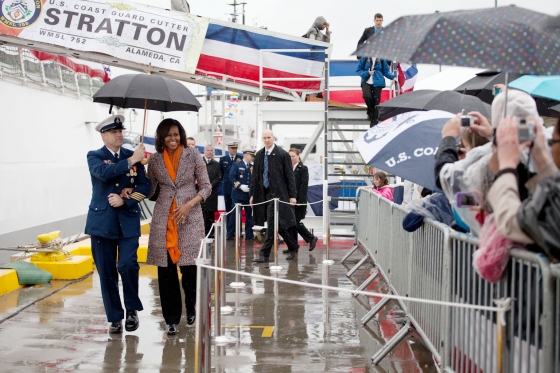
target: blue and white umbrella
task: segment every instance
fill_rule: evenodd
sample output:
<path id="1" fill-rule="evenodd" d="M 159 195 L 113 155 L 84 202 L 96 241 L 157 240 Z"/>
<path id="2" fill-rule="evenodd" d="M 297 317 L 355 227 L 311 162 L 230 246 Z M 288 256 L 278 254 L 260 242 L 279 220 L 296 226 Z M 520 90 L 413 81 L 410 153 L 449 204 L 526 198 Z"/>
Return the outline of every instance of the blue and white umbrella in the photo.
<path id="1" fill-rule="evenodd" d="M 367 164 L 408 180 L 432 190 L 437 190 L 434 175 L 435 158 L 441 139 L 441 131 L 445 123 L 455 115 L 443 111 L 434 110 L 430 111 L 414 111 L 401 114 L 382 122 L 371 128 L 362 136 L 353 141 L 362 157 Z"/>

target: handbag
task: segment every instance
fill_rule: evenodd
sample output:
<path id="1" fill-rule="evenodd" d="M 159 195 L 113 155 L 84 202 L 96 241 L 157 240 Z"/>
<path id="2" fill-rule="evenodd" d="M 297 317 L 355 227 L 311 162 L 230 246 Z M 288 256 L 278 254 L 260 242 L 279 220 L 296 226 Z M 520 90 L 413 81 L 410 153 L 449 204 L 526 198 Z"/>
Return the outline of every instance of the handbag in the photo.
<path id="1" fill-rule="evenodd" d="M 546 254 L 552 262 L 560 262 L 560 231 L 559 227 L 560 217 L 560 172 L 559 172 L 541 181 L 537 186 L 533 195 L 525 200 L 517 213 L 517 217 L 520 227 Z"/>
<path id="2" fill-rule="evenodd" d="M 158 186 L 157 184 L 154 194 L 151 197 L 147 198 L 151 201 L 157 201 L 157 199 L 159 195 L 160 191 L 160 186 L 158 182 Z"/>

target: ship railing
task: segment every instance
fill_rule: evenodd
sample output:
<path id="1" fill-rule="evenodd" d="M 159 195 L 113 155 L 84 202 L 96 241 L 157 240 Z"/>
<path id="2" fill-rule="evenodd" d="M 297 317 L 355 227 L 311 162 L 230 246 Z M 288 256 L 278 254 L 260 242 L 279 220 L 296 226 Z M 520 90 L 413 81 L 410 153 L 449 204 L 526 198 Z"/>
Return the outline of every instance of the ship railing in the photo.
<path id="1" fill-rule="evenodd" d="M 102 80 L 97 78 L 92 78 L 86 74 L 77 73 L 67 67 L 51 61 L 42 61 L 38 59 L 27 49 L 19 47 L 0 45 L 0 79 L 11 79 L 28 84 L 41 86 L 45 89 L 71 95 L 78 97 L 91 98 L 96 91 L 104 84 Z"/>
<path id="2" fill-rule="evenodd" d="M 451 372 L 560 372 L 560 338 L 557 332 L 560 322 L 560 268 L 551 264 L 546 256 L 518 248 L 511 249 L 509 262 L 502 280 L 493 283 L 486 281 L 475 270 L 472 264 L 473 253 L 478 249 L 478 240 L 470 235 L 460 233 L 438 222 L 426 218 L 420 228 L 410 234 L 401 227 L 407 210 L 367 189 L 359 188 L 356 199 L 358 208 L 355 245 L 343 259 L 345 260 L 356 251 L 363 252 L 364 258 L 346 274 L 351 277 L 364 263 L 372 264 L 377 271 L 358 288 L 365 288 L 377 274 L 387 283 L 390 294 L 409 297 L 464 304 L 474 308 L 446 307 L 404 300 L 396 303 L 406 314 L 404 326 L 372 359 L 377 364 L 407 335 L 406 329 L 415 330 L 422 338 L 441 368 Z M 371 309 L 361 320 L 363 326 L 376 316 L 389 300 L 384 300 Z M 501 304 L 511 301 L 511 309 L 501 315 L 483 308 Z"/>

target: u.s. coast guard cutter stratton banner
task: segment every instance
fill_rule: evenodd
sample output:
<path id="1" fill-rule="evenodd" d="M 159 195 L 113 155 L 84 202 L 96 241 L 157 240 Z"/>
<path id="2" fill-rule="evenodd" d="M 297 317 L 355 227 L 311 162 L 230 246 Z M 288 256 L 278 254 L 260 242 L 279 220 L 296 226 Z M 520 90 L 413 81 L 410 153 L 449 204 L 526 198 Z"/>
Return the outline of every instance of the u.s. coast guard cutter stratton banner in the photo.
<path id="1" fill-rule="evenodd" d="M 208 25 L 208 19 L 193 16 L 185 13 L 170 11 L 123 1 L 75 0 L 0 0 L 0 34 L 21 38 L 25 40 L 51 44 L 85 52 L 97 52 L 146 65 L 151 64 L 156 67 L 189 73 L 195 73 Z"/>

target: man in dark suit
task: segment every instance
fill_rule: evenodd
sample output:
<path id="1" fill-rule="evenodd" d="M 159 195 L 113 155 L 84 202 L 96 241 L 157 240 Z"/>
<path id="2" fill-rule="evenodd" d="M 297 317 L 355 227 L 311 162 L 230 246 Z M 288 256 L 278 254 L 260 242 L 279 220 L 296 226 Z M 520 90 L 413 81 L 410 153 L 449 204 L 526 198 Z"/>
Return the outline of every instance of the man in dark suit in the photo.
<path id="1" fill-rule="evenodd" d="M 225 207 L 227 212 L 231 211 L 232 207 L 233 207 L 231 195 L 232 191 L 232 185 L 229 180 L 229 174 L 233 163 L 237 162 L 241 162 L 242 158 L 242 154 L 237 153 L 238 146 L 238 142 L 231 142 L 227 144 L 228 148 L 228 154 L 221 157 L 219 162 L 222 175 L 222 192 L 224 196 Z"/>
<path id="2" fill-rule="evenodd" d="M 207 145 L 204 150 L 204 154 L 203 158 L 207 165 L 207 170 L 210 182 L 212 186 L 212 193 L 201 205 L 203 213 L 205 228 L 205 233 L 207 236 L 214 222 L 214 214 L 218 209 L 218 188 L 222 178 L 221 170 L 219 163 L 214 160 L 214 149 L 212 145 Z M 211 237 L 213 237 L 212 233 Z"/>
<path id="3" fill-rule="evenodd" d="M 254 237 L 252 219 L 252 208 L 248 206 L 250 198 L 250 194 L 249 194 L 251 182 L 254 156 L 255 153 L 253 149 L 247 149 L 243 151 L 243 161 L 234 163 L 229 173 L 230 183 L 233 185 L 232 196 L 233 207 L 238 203 L 246 206 L 241 206 L 240 215 L 242 209 L 244 209 L 246 218 L 245 227 L 245 240 L 252 240 Z M 232 238 L 234 235 L 241 234 L 241 232 L 235 232 L 235 214 L 233 213 L 228 215 L 227 234 L 228 238 Z"/>
<path id="4" fill-rule="evenodd" d="M 383 18 L 382 14 L 378 13 L 377 12 L 374 16 L 374 26 L 366 28 L 365 29 L 357 44 L 357 48 L 367 40 L 373 35 L 380 31 L 384 27 L 382 26 L 383 22 Z M 361 57 L 362 56 L 357 56 L 358 61 Z M 388 62 L 388 63 L 390 67 L 390 62 Z"/>
<path id="5" fill-rule="evenodd" d="M 87 157 L 92 183 L 93 194 L 87 217 L 85 233 L 91 235 L 92 254 L 100 278 L 101 288 L 107 319 L 111 323 L 109 333 L 122 333 L 122 320 L 125 316 L 121 303 L 118 285 L 119 273 L 122 281 L 124 300 L 126 311 L 125 330 L 134 331 L 140 326 L 137 311 L 144 309 L 138 295 L 139 267 L 137 260 L 140 232 L 140 202 L 150 194 L 151 185 L 145 174 L 144 166 L 140 163 L 145 153 L 144 145 L 140 145 L 134 152 L 121 147 L 124 139 L 122 134 L 124 117 L 119 115 L 110 117 L 95 127 L 100 133 L 105 146 L 100 149 L 88 152 Z"/>
<path id="6" fill-rule="evenodd" d="M 256 155 L 253 170 L 250 192 L 250 201 L 251 205 L 277 198 L 285 203 L 279 202 L 278 218 L 279 226 L 279 232 L 287 244 L 289 253 L 286 259 L 294 259 L 299 248 L 296 238 L 295 228 L 296 222 L 294 211 L 291 205 L 295 205 L 297 195 L 293 170 L 289 154 L 274 144 L 274 136 L 271 130 L 264 130 L 262 136 L 264 147 Z M 267 227 L 266 238 L 260 251 L 260 256 L 252 261 L 258 263 L 267 263 L 274 240 L 274 205 L 272 201 L 267 204 L 253 206 L 253 218 L 256 225 L 264 225 L 264 221 L 267 220 Z"/>

